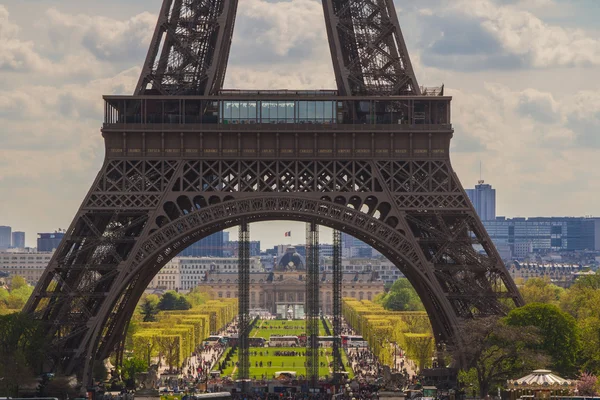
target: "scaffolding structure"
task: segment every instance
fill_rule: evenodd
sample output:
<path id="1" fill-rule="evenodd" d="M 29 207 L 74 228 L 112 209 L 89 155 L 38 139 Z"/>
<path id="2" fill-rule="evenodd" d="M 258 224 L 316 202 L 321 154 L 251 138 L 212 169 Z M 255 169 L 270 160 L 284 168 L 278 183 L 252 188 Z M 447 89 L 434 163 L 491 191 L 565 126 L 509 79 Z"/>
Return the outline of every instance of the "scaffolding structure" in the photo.
<path id="1" fill-rule="evenodd" d="M 240 226 L 239 232 L 238 251 L 238 281 L 239 283 L 238 292 L 239 320 L 238 359 L 239 364 L 238 369 L 238 379 L 245 383 L 242 385 L 244 393 L 249 387 L 245 384 L 249 379 L 250 360 L 249 359 L 249 341 L 250 319 L 249 309 L 250 285 L 250 236 L 248 223 L 244 221 Z"/>
<path id="2" fill-rule="evenodd" d="M 333 367 L 334 377 L 337 377 L 340 372 L 344 371 L 344 368 L 341 355 L 342 314 L 342 275 L 342 236 L 340 230 L 333 230 L 333 258 L 332 262 L 333 270 L 333 334 L 334 338 L 333 343 Z"/>
<path id="3" fill-rule="evenodd" d="M 318 229 L 316 223 L 312 222 L 306 224 L 306 264 L 307 268 L 306 291 L 306 333 L 307 337 L 306 348 L 306 377 L 310 388 L 317 388 L 319 376 L 319 344 L 318 340 L 320 320 L 319 305 L 319 238 Z"/>

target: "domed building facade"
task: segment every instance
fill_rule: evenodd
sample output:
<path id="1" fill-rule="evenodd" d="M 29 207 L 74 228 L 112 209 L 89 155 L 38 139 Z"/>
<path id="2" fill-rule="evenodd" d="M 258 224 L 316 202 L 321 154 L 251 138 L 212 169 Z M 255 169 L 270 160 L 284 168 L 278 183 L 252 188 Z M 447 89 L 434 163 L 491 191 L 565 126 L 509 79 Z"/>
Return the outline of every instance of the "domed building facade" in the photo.
<path id="1" fill-rule="evenodd" d="M 305 259 L 296 251 L 295 247 L 288 247 L 286 251 L 281 257 L 277 263 L 274 270 L 277 272 L 285 272 L 304 271 L 306 270 L 305 263 Z"/>

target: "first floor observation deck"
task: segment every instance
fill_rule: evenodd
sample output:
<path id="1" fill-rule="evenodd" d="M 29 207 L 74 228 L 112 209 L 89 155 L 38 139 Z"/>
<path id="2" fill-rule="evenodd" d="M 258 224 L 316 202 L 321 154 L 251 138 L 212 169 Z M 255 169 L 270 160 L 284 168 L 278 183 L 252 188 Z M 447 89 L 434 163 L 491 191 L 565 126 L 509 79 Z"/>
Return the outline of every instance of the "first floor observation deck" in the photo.
<path id="1" fill-rule="evenodd" d="M 291 158 L 322 157 L 345 158 L 352 157 L 447 156 L 452 131 L 450 105 L 451 98 L 446 96 L 338 96 L 335 91 L 248 91 L 224 90 L 214 96 L 105 96 L 105 117 L 102 130 L 109 156 L 178 157 L 284 157 Z"/>

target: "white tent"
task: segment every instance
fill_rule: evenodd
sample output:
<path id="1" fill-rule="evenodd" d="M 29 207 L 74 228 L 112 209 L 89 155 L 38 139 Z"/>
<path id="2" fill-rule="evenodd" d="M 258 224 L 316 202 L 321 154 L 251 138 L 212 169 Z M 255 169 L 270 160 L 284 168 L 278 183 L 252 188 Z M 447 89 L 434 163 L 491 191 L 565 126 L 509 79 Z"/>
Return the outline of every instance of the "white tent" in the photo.
<path id="1" fill-rule="evenodd" d="M 573 381 L 562 378 L 554 374 L 549 370 L 539 369 L 532 372 L 532 373 L 516 380 L 508 380 L 508 388 L 513 389 L 540 390 L 569 390 L 574 389 L 576 385 L 576 381 Z"/>

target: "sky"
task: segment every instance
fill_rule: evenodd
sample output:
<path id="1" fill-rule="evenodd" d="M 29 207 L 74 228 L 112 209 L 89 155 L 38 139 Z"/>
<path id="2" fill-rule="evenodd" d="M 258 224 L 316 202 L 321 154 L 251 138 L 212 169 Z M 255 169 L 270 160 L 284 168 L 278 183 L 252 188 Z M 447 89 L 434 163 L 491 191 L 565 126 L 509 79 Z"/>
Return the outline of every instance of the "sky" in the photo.
<path id="1" fill-rule="evenodd" d="M 430 86 L 445 84 L 446 94 L 453 96 L 452 113 L 455 132 L 451 147 L 452 165 L 466 188 L 476 185 L 481 161 L 483 179 L 497 189 L 497 214 L 508 216 L 600 216 L 600 78 L 600 0 L 394 0 L 419 84 Z M 27 245 L 35 246 L 36 233 L 68 228 L 102 163 L 104 152 L 100 130 L 103 114 L 102 94 L 132 94 L 156 21 L 160 0 L 4 0 L 0 3 L 0 225 L 10 225 L 15 230 L 26 231 Z M 335 87 L 321 4 L 319 0 L 240 0 L 225 88 L 300 89 L 326 89 Z M 283 232 L 292 230 L 292 242 L 303 242 L 304 225 L 296 222 L 275 222 L 251 225 L 252 240 L 261 240 L 263 248 L 288 241 Z M 320 240 L 328 242 L 326 230 Z"/>

